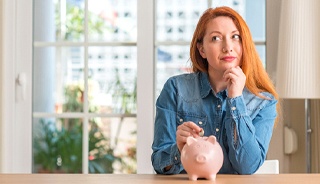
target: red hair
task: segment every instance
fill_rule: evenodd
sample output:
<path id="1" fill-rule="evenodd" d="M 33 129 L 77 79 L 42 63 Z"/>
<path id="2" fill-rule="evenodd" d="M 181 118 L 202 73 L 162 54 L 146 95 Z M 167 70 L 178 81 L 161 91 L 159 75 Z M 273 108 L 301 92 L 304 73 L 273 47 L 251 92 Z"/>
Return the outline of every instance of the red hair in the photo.
<path id="1" fill-rule="evenodd" d="M 206 59 L 202 58 L 197 47 L 197 44 L 202 42 L 206 32 L 207 25 L 209 21 L 217 17 L 222 16 L 230 17 L 232 19 L 240 34 L 242 47 L 243 52 L 241 60 L 242 65 L 241 67 L 246 77 L 246 83 L 245 85 L 248 90 L 254 94 L 260 97 L 265 98 L 258 93 L 263 92 L 270 92 L 279 102 L 279 98 L 274 86 L 265 69 L 262 64 L 262 62 L 257 51 L 250 32 L 249 28 L 246 23 L 240 15 L 235 11 L 231 8 L 227 7 L 219 7 L 215 8 L 210 8 L 206 10 L 200 18 L 198 22 L 197 26 L 194 32 L 190 48 L 190 56 L 192 64 L 192 68 L 193 72 L 208 72 L 208 63 Z M 278 101 L 277 107 L 278 115 L 280 112 L 280 104 Z"/>

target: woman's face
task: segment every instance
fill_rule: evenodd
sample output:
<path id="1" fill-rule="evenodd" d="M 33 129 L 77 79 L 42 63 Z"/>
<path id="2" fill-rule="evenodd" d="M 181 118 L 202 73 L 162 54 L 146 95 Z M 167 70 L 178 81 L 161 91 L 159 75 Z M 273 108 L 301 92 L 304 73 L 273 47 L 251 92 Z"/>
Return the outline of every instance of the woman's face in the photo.
<path id="1" fill-rule="evenodd" d="M 211 72 L 218 73 L 216 72 L 223 73 L 227 69 L 241 65 L 242 51 L 242 46 L 241 41 L 240 34 L 237 28 L 231 18 L 224 16 L 219 16 L 209 21 L 206 30 L 203 40 L 202 44 L 197 45 L 199 51 L 202 57 L 207 59 L 208 63 L 208 72 L 211 73 Z"/>

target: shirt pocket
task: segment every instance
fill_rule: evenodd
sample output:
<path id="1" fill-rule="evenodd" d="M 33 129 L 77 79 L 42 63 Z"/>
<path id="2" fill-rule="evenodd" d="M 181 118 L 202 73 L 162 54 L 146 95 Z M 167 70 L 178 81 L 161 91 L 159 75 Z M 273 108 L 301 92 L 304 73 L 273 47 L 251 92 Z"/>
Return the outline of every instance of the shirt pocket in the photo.
<path id="1" fill-rule="evenodd" d="M 207 123 L 207 116 L 203 114 L 190 113 L 186 112 L 178 112 L 177 115 L 177 125 L 180 125 L 184 123 L 185 122 L 189 121 L 193 122 L 198 125 L 198 126 L 204 128 Z"/>

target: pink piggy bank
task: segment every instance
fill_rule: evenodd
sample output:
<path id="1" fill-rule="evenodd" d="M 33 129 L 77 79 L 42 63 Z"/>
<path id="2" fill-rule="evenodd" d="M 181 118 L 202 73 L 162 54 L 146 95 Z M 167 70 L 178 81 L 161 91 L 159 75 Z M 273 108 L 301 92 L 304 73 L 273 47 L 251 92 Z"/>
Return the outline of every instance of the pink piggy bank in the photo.
<path id="1" fill-rule="evenodd" d="M 189 180 L 196 180 L 199 178 L 204 178 L 210 180 L 215 180 L 216 175 L 222 166 L 223 162 L 223 153 L 220 145 L 217 141 L 215 136 L 212 135 L 208 137 L 201 137 L 195 138 L 191 136 L 187 138 L 187 141 L 181 152 L 181 162 L 189 177 Z"/>

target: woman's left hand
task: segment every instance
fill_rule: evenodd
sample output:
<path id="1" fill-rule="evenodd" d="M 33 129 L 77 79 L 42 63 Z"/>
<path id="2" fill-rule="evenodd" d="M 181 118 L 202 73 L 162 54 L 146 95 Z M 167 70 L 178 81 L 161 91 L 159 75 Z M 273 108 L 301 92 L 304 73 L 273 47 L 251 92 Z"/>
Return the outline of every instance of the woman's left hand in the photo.
<path id="1" fill-rule="evenodd" d="M 231 68 L 227 69 L 224 73 L 224 78 L 227 83 L 228 95 L 229 98 L 234 98 L 242 95 L 242 92 L 244 88 L 246 80 L 246 77 L 242 70 L 239 66 L 238 66 Z"/>

